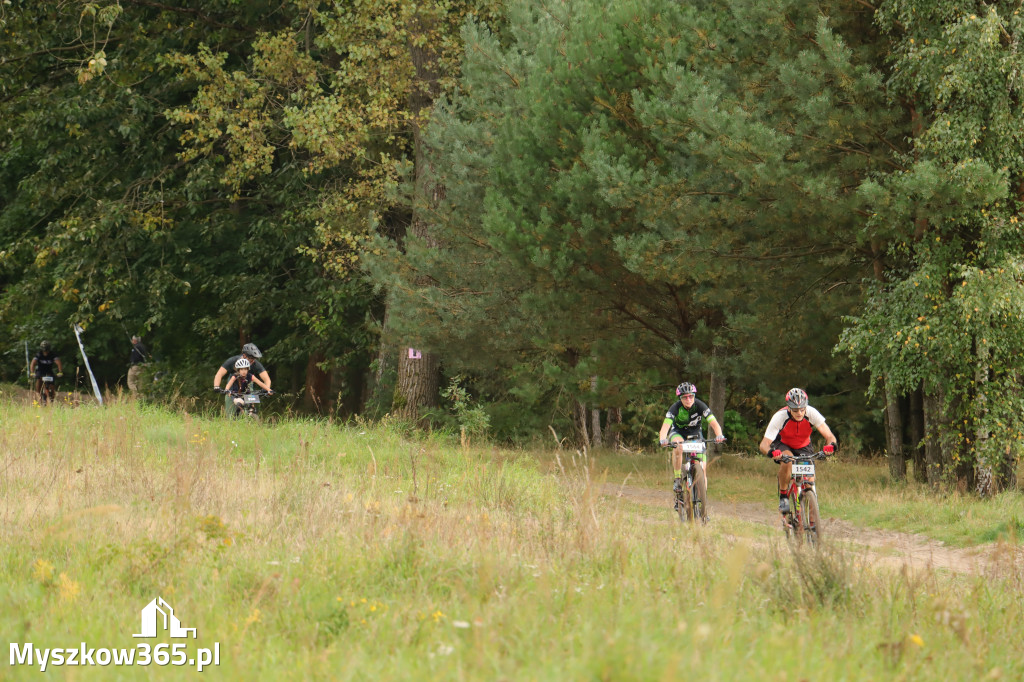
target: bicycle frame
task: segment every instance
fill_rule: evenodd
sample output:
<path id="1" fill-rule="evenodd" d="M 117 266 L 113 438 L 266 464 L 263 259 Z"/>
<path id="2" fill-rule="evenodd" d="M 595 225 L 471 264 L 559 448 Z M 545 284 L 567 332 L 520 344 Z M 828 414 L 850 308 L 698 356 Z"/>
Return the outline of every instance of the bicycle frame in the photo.
<path id="1" fill-rule="evenodd" d="M 44 375 L 37 378 L 39 385 L 38 392 L 40 404 L 54 403 L 56 396 L 56 378 L 52 375 Z"/>
<path id="2" fill-rule="evenodd" d="M 218 392 L 227 393 L 234 399 L 239 398 L 243 399 L 243 404 L 238 407 L 237 416 L 243 415 L 253 418 L 258 418 L 258 411 L 261 397 L 274 394 L 265 390 L 254 390 L 243 392 L 234 390 L 218 389 Z"/>
<path id="3" fill-rule="evenodd" d="M 781 458 L 781 462 L 793 464 L 787 495 L 792 502 L 790 510 L 783 518 L 784 528 L 788 537 L 791 533 L 799 536 L 806 533 L 810 542 L 817 542 L 820 538 L 820 521 L 817 502 L 813 461 L 828 458 L 826 453 L 820 451 L 810 455 L 788 456 Z M 813 505 L 804 505 L 805 500 L 813 500 Z"/>
<path id="4" fill-rule="evenodd" d="M 681 520 L 691 520 L 700 519 L 702 523 L 707 523 L 707 499 L 706 480 L 701 462 L 701 457 L 706 451 L 706 443 L 711 442 L 702 438 L 685 439 L 668 443 L 664 447 L 673 448 L 683 446 L 683 476 L 684 488 L 675 496 L 674 507 Z M 697 473 L 698 467 L 700 471 L 699 477 Z"/>

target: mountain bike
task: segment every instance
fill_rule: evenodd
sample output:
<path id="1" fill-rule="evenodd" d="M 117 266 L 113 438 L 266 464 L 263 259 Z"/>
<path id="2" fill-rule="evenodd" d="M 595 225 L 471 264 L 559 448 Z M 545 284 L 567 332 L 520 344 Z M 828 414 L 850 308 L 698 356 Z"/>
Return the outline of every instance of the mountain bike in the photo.
<path id="1" fill-rule="evenodd" d="M 238 408 L 236 416 L 240 417 L 244 415 L 255 420 L 259 420 L 259 407 L 263 396 L 273 395 L 273 391 L 267 391 L 260 389 L 256 389 L 245 392 L 241 392 L 234 390 L 228 390 L 216 387 L 215 391 L 219 393 L 226 393 L 231 395 L 232 399 L 241 398 L 242 404 Z"/>
<path id="2" fill-rule="evenodd" d="M 51 374 L 38 377 L 40 381 L 38 391 L 40 405 L 46 405 L 48 401 L 52 404 L 55 400 L 56 390 L 56 377 Z"/>
<path id="3" fill-rule="evenodd" d="M 674 449 L 677 445 L 681 444 L 683 451 L 683 464 L 682 489 L 676 492 L 674 502 L 674 509 L 681 521 L 693 522 L 698 519 L 704 524 L 708 523 L 707 504 L 707 487 L 704 469 L 701 465 L 701 457 L 706 450 L 706 442 L 712 442 L 699 437 L 693 437 L 669 443 L 663 447 Z"/>
<path id="4" fill-rule="evenodd" d="M 823 450 L 810 455 L 782 456 L 779 462 L 792 464 L 790 484 L 788 490 L 789 510 L 783 517 L 783 524 L 787 539 L 805 540 L 813 547 L 821 542 L 822 534 L 815 484 L 815 460 L 825 460 L 828 456 Z"/>

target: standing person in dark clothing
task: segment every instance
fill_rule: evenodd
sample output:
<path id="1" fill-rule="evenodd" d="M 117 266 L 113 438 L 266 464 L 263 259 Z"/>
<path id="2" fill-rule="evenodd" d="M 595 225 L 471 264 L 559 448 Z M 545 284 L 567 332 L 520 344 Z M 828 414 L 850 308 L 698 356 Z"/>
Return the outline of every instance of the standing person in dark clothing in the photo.
<path id="1" fill-rule="evenodd" d="M 134 394 L 138 392 L 139 388 L 139 379 L 143 365 L 149 360 L 149 354 L 147 348 L 143 345 L 139 336 L 135 335 L 131 337 L 132 348 L 129 360 L 129 368 L 127 378 L 128 389 Z"/>

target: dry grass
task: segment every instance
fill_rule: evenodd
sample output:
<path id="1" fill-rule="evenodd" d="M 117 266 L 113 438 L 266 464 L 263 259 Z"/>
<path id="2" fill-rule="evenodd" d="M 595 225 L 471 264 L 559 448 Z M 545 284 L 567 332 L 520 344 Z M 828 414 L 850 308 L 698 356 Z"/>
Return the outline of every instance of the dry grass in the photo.
<path id="1" fill-rule="evenodd" d="M 323 423 L 291 422 L 259 427 L 200 419 L 121 404 L 107 408 L 41 412 L 11 405 L 0 406 L 5 427 L 1 468 L 0 578 L 10 590 L 0 595 L 0 629 L 13 641 L 56 647 L 87 640 L 91 646 L 132 646 L 139 608 L 158 594 L 172 603 L 186 625 L 199 627 L 200 647 L 218 640 L 225 652 L 221 665 L 204 676 L 258 678 L 658 679 L 692 668 L 711 680 L 749 679 L 786 672 L 807 676 L 873 679 L 1003 675 L 1006 680 L 1023 673 L 1015 645 L 1003 636 L 1024 624 L 1019 594 L 1023 569 L 1009 560 L 979 580 L 880 573 L 840 551 L 794 555 L 782 547 L 742 543 L 713 529 L 693 534 L 665 516 L 640 515 L 630 504 L 599 495 L 600 471 L 591 458 L 567 456 L 547 474 L 544 455 L 453 447 L 440 441 L 411 442 L 387 427 L 338 428 Z M 779 648 L 778 632 L 788 633 L 792 644 Z M 160 676 L 187 674 L 168 667 Z M 38 674 L 20 667 L 13 676 Z"/>

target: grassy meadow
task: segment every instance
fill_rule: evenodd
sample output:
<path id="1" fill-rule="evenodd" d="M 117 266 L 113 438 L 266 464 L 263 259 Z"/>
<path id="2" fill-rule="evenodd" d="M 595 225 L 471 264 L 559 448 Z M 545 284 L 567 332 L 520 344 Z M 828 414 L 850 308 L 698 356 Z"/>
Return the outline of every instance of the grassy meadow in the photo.
<path id="1" fill-rule="evenodd" d="M 667 472 L 662 456 L 509 451 L 485 447 L 464 449 L 444 436 L 416 438 L 396 425 L 340 425 L 298 420 L 258 425 L 185 415 L 127 402 L 47 410 L 0 399 L 0 632 L 6 644 L 31 642 L 37 647 L 135 647 L 142 606 L 161 595 L 185 626 L 199 629 L 188 648 L 220 646 L 220 664 L 200 674 L 215 679 L 661 680 L 693 677 L 713 681 L 777 679 L 838 680 L 1023 679 L 1018 633 L 1024 630 L 1024 567 L 1014 549 L 1024 504 L 1018 492 L 985 502 L 891 488 L 880 466 L 832 461 L 821 467 L 822 513 L 860 524 L 919 532 L 962 547 L 999 538 L 1008 548 L 979 574 L 876 569 L 866 557 L 836 544 L 819 553 L 794 552 L 774 534 L 747 541 L 755 532 L 738 520 L 719 519 L 701 532 L 686 531 L 666 510 L 600 494 L 603 483 L 665 488 Z M 761 503 L 773 513 L 771 462 L 726 456 L 711 465 L 711 499 Z M 46 675 L 78 679 L 175 679 L 201 676 L 190 667 L 49 667 Z M 5 654 L 0 679 L 37 679 L 39 666 L 10 666 Z"/>

